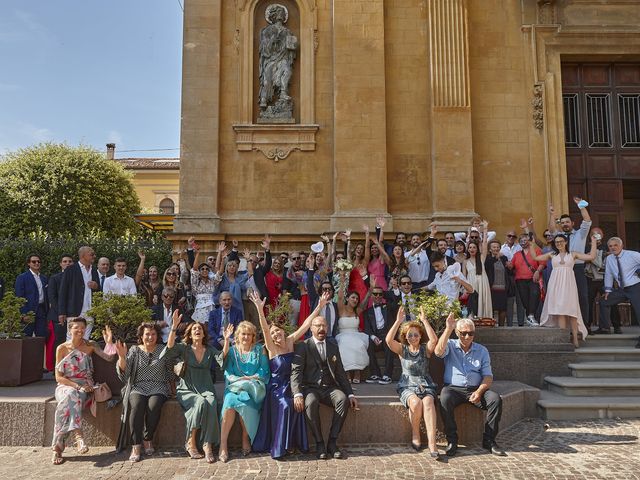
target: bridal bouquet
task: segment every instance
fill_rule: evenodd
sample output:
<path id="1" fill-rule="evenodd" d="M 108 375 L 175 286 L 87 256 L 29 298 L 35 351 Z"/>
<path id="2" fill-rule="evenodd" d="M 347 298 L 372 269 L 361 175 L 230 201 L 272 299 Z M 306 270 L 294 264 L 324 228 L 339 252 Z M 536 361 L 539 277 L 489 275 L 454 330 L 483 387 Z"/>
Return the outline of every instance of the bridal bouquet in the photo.
<path id="1" fill-rule="evenodd" d="M 350 272 L 353 268 L 353 264 L 348 260 L 344 259 L 340 259 L 335 262 L 334 266 L 334 270 L 338 272 L 344 271 L 346 272 Z"/>

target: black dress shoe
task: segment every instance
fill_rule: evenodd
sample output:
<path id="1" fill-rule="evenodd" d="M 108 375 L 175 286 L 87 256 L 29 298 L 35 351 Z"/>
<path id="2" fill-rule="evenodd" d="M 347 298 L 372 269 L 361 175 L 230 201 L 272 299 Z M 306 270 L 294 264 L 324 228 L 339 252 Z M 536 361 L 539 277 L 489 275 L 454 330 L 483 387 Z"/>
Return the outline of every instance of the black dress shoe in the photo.
<path id="1" fill-rule="evenodd" d="M 454 456 L 456 454 L 458 447 L 457 443 L 449 442 L 445 450 L 445 454 L 450 457 Z"/>
<path id="2" fill-rule="evenodd" d="M 639 340 L 635 347 L 636 348 L 640 349 L 640 340 Z"/>
<path id="3" fill-rule="evenodd" d="M 594 334 L 610 334 L 610 330 L 608 329 L 604 329 L 600 328 L 596 330 L 590 333 Z"/>
<path id="4" fill-rule="evenodd" d="M 614 327 L 614 334 L 621 334 L 623 333 L 621 329 L 622 328 L 616 327 Z"/>
<path id="5" fill-rule="evenodd" d="M 324 443 L 317 443 L 316 446 L 316 458 L 322 460 L 327 460 L 328 457 L 325 448 Z"/>
<path id="6" fill-rule="evenodd" d="M 327 445 L 327 452 L 328 456 L 332 457 L 335 459 L 342 459 L 343 455 L 341 451 L 337 446 L 335 440 L 330 440 Z"/>
<path id="7" fill-rule="evenodd" d="M 492 454 L 498 456 L 506 456 L 506 453 L 499 447 L 495 441 L 488 442 L 484 441 L 483 442 L 483 448 L 487 450 Z"/>

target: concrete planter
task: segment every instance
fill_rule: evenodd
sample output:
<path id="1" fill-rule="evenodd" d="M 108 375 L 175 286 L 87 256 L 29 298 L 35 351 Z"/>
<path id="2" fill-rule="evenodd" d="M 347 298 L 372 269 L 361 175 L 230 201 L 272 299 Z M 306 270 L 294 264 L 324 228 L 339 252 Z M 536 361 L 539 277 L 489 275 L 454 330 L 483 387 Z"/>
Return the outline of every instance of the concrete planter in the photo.
<path id="1" fill-rule="evenodd" d="M 44 351 L 45 339 L 41 337 L 28 337 L 30 338 L 7 339 L 0 339 L 0 364 L 2 367 L 0 370 L 0 386 L 17 386 L 38 381 L 42 379 L 43 373 Z"/>

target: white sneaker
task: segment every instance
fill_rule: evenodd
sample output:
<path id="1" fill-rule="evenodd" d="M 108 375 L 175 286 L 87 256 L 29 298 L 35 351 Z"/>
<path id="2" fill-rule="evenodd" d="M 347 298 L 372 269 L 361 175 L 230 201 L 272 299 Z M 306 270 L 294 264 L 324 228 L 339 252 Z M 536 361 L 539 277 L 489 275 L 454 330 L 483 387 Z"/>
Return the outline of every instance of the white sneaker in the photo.
<path id="1" fill-rule="evenodd" d="M 533 327 L 538 327 L 539 325 L 536 321 L 533 315 L 529 315 L 527 318 L 527 322 L 528 326 Z"/>

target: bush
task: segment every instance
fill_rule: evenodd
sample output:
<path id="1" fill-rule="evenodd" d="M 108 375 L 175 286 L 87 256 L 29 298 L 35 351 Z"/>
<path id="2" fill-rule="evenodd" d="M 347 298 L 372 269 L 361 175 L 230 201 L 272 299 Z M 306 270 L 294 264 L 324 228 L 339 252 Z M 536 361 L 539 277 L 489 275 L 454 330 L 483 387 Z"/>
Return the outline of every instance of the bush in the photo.
<path id="1" fill-rule="evenodd" d="M 35 316 L 34 312 L 29 312 L 25 315 L 21 313 L 20 309 L 25 305 L 26 299 L 20 297 L 16 297 L 13 291 L 8 291 L 0 301 L 0 338 L 19 338 L 23 336 L 23 329 L 26 324 L 22 322 L 22 318 L 26 316 L 30 319 L 30 323 L 34 322 Z"/>
<path id="2" fill-rule="evenodd" d="M 0 239 L 0 277 L 4 278 L 7 285 L 14 285 L 16 276 L 27 269 L 25 262 L 27 255 L 36 254 L 40 256 L 42 261 L 42 273 L 48 276 L 60 272 L 59 259 L 62 254 L 71 254 L 77 261 L 77 252 L 80 246 L 89 245 L 93 247 L 96 253 L 96 260 L 101 257 L 106 257 L 112 261 L 117 257 L 122 257 L 126 259 L 128 264 L 127 275 L 134 276 L 139 263 L 138 250 L 143 249 L 146 254 L 145 266 L 157 265 L 161 274 L 171 262 L 171 243 L 160 235 L 149 231 L 147 234 L 136 237 L 131 236 L 115 239 L 94 237 L 84 238 L 34 236 L 29 238 L 11 238 Z"/>
<path id="3" fill-rule="evenodd" d="M 137 343 L 137 329 L 140 324 L 151 321 L 152 311 L 145 306 L 145 301 L 141 296 L 129 295 L 113 295 L 103 296 L 102 292 L 97 292 L 93 297 L 92 304 L 92 308 L 87 312 L 87 316 L 94 318 L 94 328 L 92 332 L 92 337 L 96 340 L 102 339 L 102 330 L 107 324 L 111 327 L 114 340 L 119 340 L 129 343 Z"/>

